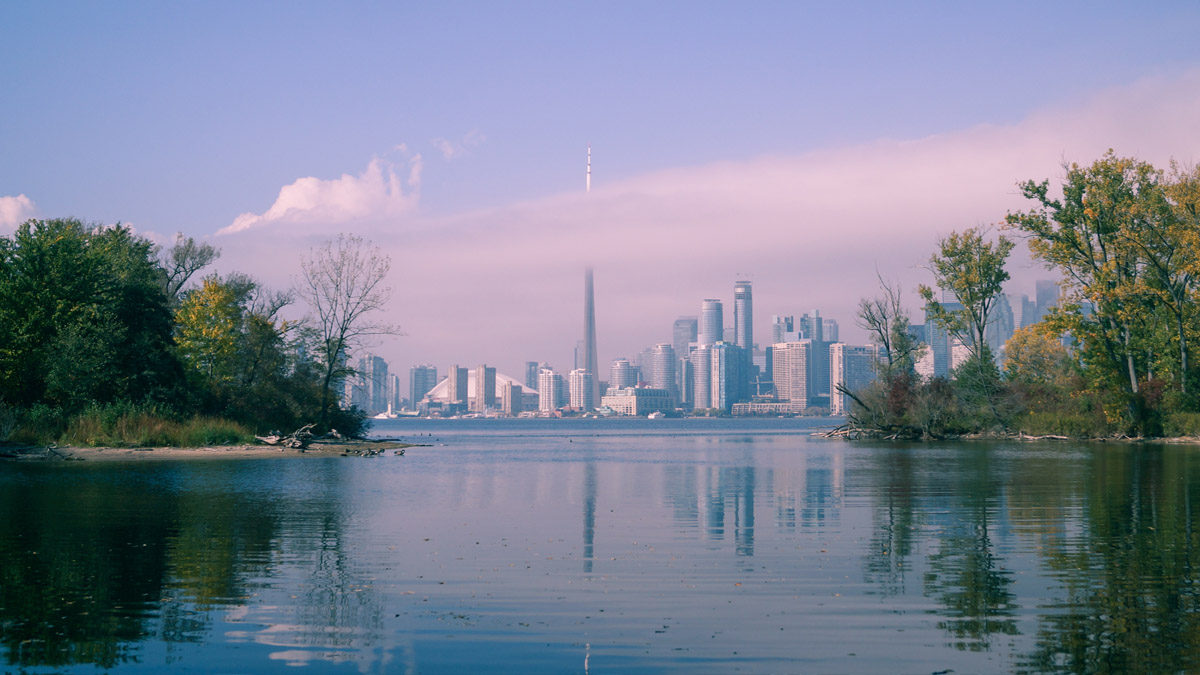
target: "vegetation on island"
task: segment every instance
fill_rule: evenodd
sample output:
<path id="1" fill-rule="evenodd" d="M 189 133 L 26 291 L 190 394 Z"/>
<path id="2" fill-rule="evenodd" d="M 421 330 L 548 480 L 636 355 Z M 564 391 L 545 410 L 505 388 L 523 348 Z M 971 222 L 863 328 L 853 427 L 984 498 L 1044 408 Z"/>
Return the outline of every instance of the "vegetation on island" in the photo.
<path id="1" fill-rule="evenodd" d="M 1058 194 L 1052 194 L 1049 181 L 1024 181 L 1018 187 L 1032 207 L 1006 215 L 995 238 L 987 228 L 973 228 L 943 238 L 928 263 L 936 287 L 953 293 L 958 302 L 951 305 L 937 301 L 932 287 L 919 287 L 927 317 L 967 347 L 970 356 L 947 378 L 921 379 L 914 369 L 923 347 L 911 334 L 899 287 L 880 279 L 881 295 L 861 301 L 856 324 L 870 332 L 883 353 L 877 382 L 854 394 L 849 419 L 850 430 L 883 437 L 908 438 L 987 433 L 1083 437 L 1200 435 L 1200 370 L 1191 355 L 1200 332 L 1200 167 L 1185 168 L 1174 162 L 1166 172 L 1136 159 L 1117 157 L 1111 150 L 1089 166 L 1068 165 Z M 986 343 L 986 328 L 1008 274 L 1003 267 L 1014 244 L 1004 233 L 1024 237 L 1033 256 L 1062 277 L 1059 304 L 1039 323 L 1017 330 L 1004 346 L 1002 368 Z"/>
<path id="2" fill-rule="evenodd" d="M 121 225 L 109 227 L 68 219 L 27 220 L 10 236 L 0 238 L 0 440 L 18 443 L 126 446 L 196 446 L 249 442 L 255 433 L 293 429 L 315 422 L 319 433 L 333 428 L 352 436 L 365 430 L 365 416 L 360 410 L 339 408 L 336 388 L 349 373 L 347 355 L 364 335 L 393 331 L 391 327 L 365 323 L 363 315 L 381 308 L 388 292 L 382 285 L 389 260 L 356 237 L 344 237 L 315 249 L 302 263 L 302 295 L 315 310 L 316 319 L 288 320 L 281 315 L 298 293 L 268 289 L 245 273 L 211 274 L 197 281 L 196 274 L 219 258 L 218 249 L 179 234 L 165 250 Z"/>

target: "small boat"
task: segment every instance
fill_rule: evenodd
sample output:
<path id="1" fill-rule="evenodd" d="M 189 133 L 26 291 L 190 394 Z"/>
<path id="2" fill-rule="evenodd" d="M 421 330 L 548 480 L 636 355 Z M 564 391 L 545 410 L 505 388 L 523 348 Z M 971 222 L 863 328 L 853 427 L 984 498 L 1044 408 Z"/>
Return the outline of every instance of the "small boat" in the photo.
<path id="1" fill-rule="evenodd" d="M 655 411 L 648 414 L 648 419 L 662 419 L 666 417 L 665 413 L 661 411 Z"/>

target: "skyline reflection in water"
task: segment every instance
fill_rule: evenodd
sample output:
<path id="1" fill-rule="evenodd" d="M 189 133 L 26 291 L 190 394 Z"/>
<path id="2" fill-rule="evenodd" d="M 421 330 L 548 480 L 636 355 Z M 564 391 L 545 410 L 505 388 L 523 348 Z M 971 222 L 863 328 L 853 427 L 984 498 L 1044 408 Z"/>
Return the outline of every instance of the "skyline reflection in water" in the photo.
<path id="1" fill-rule="evenodd" d="M 0 649 L 7 667 L 39 672 L 108 668 L 118 672 L 205 671 L 274 672 L 301 666 L 350 672 L 583 672 L 585 660 L 590 672 L 895 671 L 1162 672 L 1198 669 L 1194 508 L 1200 472 L 1193 448 L 1182 446 L 981 443 L 859 444 L 810 438 L 801 426 L 811 420 L 513 421 L 441 422 L 405 420 L 376 430 L 433 444 L 396 457 L 0 466 Z"/>

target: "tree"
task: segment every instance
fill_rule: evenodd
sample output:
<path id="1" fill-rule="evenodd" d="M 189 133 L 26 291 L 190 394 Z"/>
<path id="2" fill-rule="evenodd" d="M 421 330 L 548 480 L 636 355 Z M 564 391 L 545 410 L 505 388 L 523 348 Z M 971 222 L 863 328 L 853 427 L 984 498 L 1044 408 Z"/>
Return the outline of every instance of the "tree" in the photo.
<path id="1" fill-rule="evenodd" d="M 364 340 L 374 336 L 400 334 L 398 328 L 390 324 L 369 321 L 368 315 L 383 309 L 390 298 L 390 289 L 383 284 L 390 267 L 390 258 L 357 236 L 341 234 L 336 240 L 325 242 L 301 260 L 302 279 L 297 292 L 306 301 L 314 314 L 314 329 L 316 333 L 316 356 L 322 368 L 319 426 L 328 426 L 333 386 L 354 371 L 347 364 L 350 351 L 362 345 Z"/>
<path id="2" fill-rule="evenodd" d="M 173 304 L 178 302 L 183 288 L 187 282 L 196 272 L 212 263 L 220 256 L 220 251 L 207 243 L 198 243 L 191 237 L 184 237 L 182 233 L 177 233 L 171 247 L 160 254 L 160 264 L 162 269 L 164 293 Z"/>
<path id="3" fill-rule="evenodd" d="M 882 294 L 873 298 L 861 298 L 856 316 L 856 325 L 870 334 L 881 350 L 883 370 L 882 375 L 886 379 L 895 373 L 913 373 L 922 346 L 909 332 L 910 319 L 902 304 L 900 287 L 889 283 L 877 274 Z"/>
<path id="4" fill-rule="evenodd" d="M 107 403 L 119 400 L 139 402 L 175 402 L 181 393 L 179 365 L 171 350 L 171 319 L 151 243 L 124 227 L 88 225 L 76 219 L 28 220 L 9 238 L 0 238 L 0 397 L 23 408 L 41 402 L 76 410 L 90 403 Z"/>
<path id="5" fill-rule="evenodd" d="M 1024 233 L 1034 256 L 1062 272 L 1066 277 L 1064 301 L 1057 313 L 1060 324 L 1071 332 L 1081 345 L 1083 360 L 1092 375 L 1092 385 L 1103 390 L 1107 384 L 1122 392 L 1132 423 L 1143 426 L 1146 412 L 1139 396 L 1139 382 L 1150 371 L 1147 355 L 1152 349 L 1137 329 L 1150 315 L 1154 302 L 1144 245 L 1157 247 L 1150 231 L 1162 227 L 1170 212 L 1161 186 L 1161 173 L 1148 163 L 1115 156 L 1111 148 L 1103 157 L 1085 168 L 1073 163 L 1067 167 L 1060 200 L 1049 195 L 1049 181 L 1019 183 L 1022 194 L 1036 204 L 1030 211 L 1007 214 L 1006 225 Z"/>
<path id="6" fill-rule="evenodd" d="M 985 335 L 988 321 L 995 303 L 1001 296 L 1003 283 L 1010 278 L 1003 266 L 1013 247 L 1013 242 L 1001 235 L 995 243 L 984 241 L 985 229 L 970 228 L 961 233 L 955 232 L 939 241 L 939 252 L 931 257 L 929 262 L 937 287 L 952 292 L 957 298 L 961 309 L 951 309 L 935 299 L 933 289 L 925 285 L 919 286 L 919 293 L 926 303 L 926 310 L 936 322 L 967 346 L 973 358 L 982 360 L 987 350 Z"/>
<path id="7" fill-rule="evenodd" d="M 214 276 L 204 279 L 200 288 L 188 293 L 174 315 L 177 326 L 175 340 L 185 365 L 217 386 L 233 380 L 235 370 L 234 360 L 241 329 L 243 312 L 234 289 L 218 277 Z"/>

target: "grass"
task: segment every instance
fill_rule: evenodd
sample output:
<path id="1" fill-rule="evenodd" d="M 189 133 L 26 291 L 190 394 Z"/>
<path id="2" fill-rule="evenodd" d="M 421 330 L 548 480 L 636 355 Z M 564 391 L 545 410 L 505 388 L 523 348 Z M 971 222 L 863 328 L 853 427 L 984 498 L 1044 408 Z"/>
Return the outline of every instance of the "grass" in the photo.
<path id="1" fill-rule="evenodd" d="M 248 443 L 253 442 L 253 434 L 249 429 L 233 421 L 210 417 L 195 417 L 184 420 L 176 420 L 151 410 L 127 406 L 92 407 L 81 414 L 67 418 L 42 415 L 26 421 L 12 433 L 12 440 L 32 444 L 52 444 L 99 447 L 199 447 Z"/>

